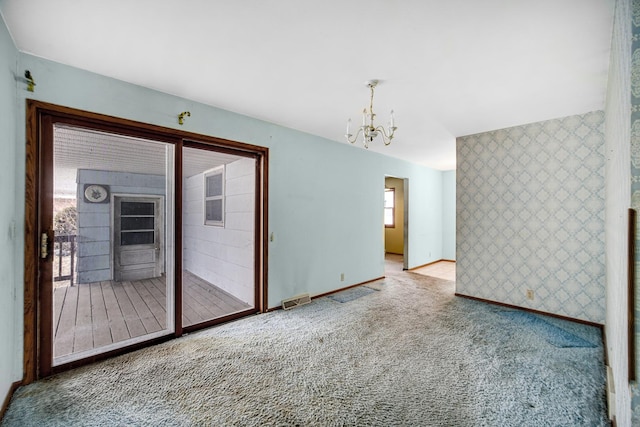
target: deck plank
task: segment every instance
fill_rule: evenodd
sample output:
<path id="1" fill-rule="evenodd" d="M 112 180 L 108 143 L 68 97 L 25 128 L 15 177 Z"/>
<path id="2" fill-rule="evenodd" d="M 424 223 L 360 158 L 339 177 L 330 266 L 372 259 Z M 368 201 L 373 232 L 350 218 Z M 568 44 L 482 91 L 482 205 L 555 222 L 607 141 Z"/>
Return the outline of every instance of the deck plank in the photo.
<path id="1" fill-rule="evenodd" d="M 125 322 L 131 338 L 138 337 L 146 334 L 145 329 L 132 303 L 124 289 L 124 284 L 128 282 L 115 282 L 112 286 L 115 294 L 116 294 L 123 316 Z"/>
<path id="2" fill-rule="evenodd" d="M 192 308 L 192 309 L 198 313 L 203 320 L 210 320 L 230 313 L 225 313 L 223 308 L 211 301 L 206 293 L 201 291 L 197 285 L 193 285 L 185 287 L 186 300 Z"/>
<path id="3" fill-rule="evenodd" d="M 90 286 L 92 310 L 92 323 L 94 348 L 98 348 L 112 343 L 113 341 L 106 309 L 104 296 L 103 296 L 101 284 L 99 282 L 83 286 Z"/>
<path id="4" fill-rule="evenodd" d="M 148 288 L 151 293 L 161 306 L 166 310 L 166 286 L 165 277 L 155 278 L 148 279 L 148 283 L 150 283 L 153 287 Z"/>
<path id="5" fill-rule="evenodd" d="M 162 329 L 166 329 L 166 311 L 164 307 L 167 304 L 160 304 L 150 291 L 151 287 L 155 286 L 148 280 L 142 280 L 136 283 L 136 288 L 140 296 L 145 302 L 156 320 L 161 328 Z"/>
<path id="6" fill-rule="evenodd" d="M 129 298 L 138 317 L 143 325 L 147 334 L 159 331 L 159 330 L 163 329 L 158 322 L 145 301 L 140 295 L 137 289 L 143 287 L 139 280 L 134 283 L 130 282 L 123 282 L 123 287 Z"/>
<path id="7" fill-rule="evenodd" d="M 201 278 L 189 272 L 186 272 L 192 285 L 197 287 L 202 292 L 206 292 L 206 295 L 220 307 L 226 311 L 228 309 L 233 309 L 234 311 L 251 308 L 250 306 L 227 292 L 215 286 Z"/>
<path id="8" fill-rule="evenodd" d="M 108 281 L 101 282 L 101 286 L 110 327 L 112 339 L 114 343 L 123 341 L 130 338 L 130 335 L 125 323 L 123 315 L 115 293 L 113 289 L 112 282 Z"/>
<path id="9" fill-rule="evenodd" d="M 55 358 L 75 352 L 104 346 L 165 329 L 167 319 L 166 278 L 162 276 L 133 282 L 116 282 L 108 281 L 72 286 L 62 286 L 54 290 L 54 325 L 55 329 L 54 348 Z M 244 303 L 231 295 L 185 270 L 183 277 L 183 325 L 189 326 L 242 310 L 250 309 L 249 305 Z"/>
<path id="10" fill-rule="evenodd" d="M 54 357 L 57 357 L 73 353 L 73 346 L 75 331 L 76 316 L 78 292 L 76 286 L 68 288 L 65 296 L 64 303 L 61 310 L 60 319 L 58 330 L 54 340 Z"/>
<path id="11" fill-rule="evenodd" d="M 78 289 L 78 298 L 76 318 L 74 339 L 73 352 L 79 352 L 94 348 L 93 347 L 93 333 L 92 328 L 91 301 L 90 288 L 86 285 L 79 285 L 75 287 Z"/>
<path id="12" fill-rule="evenodd" d="M 68 288 L 68 286 L 59 287 L 54 289 L 53 302 L 54 300 L 54 337 L 58 330 L 63 305 Z"/>

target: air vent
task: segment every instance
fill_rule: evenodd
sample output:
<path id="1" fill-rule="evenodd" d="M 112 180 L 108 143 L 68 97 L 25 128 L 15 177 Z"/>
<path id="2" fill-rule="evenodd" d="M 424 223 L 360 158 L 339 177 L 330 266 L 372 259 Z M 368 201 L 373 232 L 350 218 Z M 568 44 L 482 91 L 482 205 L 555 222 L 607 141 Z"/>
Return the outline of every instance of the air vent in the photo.
<path id="1" fill-rule="evenodd" d="M 310 297 L 308 293 L 303 294 L 290 298 L 286 299 L 282 301 L 282 309 L 286 310 L 302 305 L 310 303 L 311 301 Z"/>

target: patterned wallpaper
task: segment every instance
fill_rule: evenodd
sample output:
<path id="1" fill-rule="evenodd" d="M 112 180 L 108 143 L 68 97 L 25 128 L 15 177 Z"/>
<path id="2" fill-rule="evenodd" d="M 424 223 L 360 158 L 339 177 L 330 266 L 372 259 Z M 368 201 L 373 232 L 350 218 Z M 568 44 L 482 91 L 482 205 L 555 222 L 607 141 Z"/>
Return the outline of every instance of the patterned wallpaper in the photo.
<path id="1" fill-rule="evenodd" d="M 633 0 L 631 5 L 632 13 L 632 48 L 631 71 L 631 177 L 631 207 L 640 212 L 640 0 Z M 636 359 L 636 376 L 640 371 L 640 275 L 636 273 L 635 294 L 635 327 L 636 337 L 635 341 Z M 632 422 L 636 425 L 640 425 L 640 388 L 637 381 L 631 384 L 632 402 Z M 640 253 L 637 248 L 635 256 L 636 266 L 636 272 L 640 271 Z M 636 235 L 636 248 L 640 247 L 640 240 Z"/>
<path id="2" fill-rule="evenodd" d="M 598 111 L 574 116 L 457 138 L 457 293 L 603 324 L 605 316 L 604 197 L 604 112 Z M 527 299 L 528 289 L 534 291 L 534 300 Z"/>

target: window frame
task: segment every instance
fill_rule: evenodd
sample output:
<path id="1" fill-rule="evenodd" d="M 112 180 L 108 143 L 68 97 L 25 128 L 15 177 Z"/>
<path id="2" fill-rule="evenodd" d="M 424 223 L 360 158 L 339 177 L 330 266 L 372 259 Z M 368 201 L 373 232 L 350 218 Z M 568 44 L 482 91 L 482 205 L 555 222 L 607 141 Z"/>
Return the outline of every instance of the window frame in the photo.
<path id="1" fill-rule="evenodd" d="M 395 228 L 396 224 L 395 223 L 395 187 L 385 187 L 385 196 L 383 204 L 384 204 L 383 211 L 385 214 L 383 218 L 384 222 L 385 228 Z M 393 194 L 392 200 L 393 202 L 393 206 L 389 207 L 386 206 L 386 195 L 388 192 Z M 391 223 L 389 224 L 386 223 L 386 214 L 387 210 L 391 210 Z"/>
<path id="2" fill-rule="evenodd" d="M 203 172 L 203 222 L 205 226 L 211 226 L 224 227 L 225 223 L 225 200 L 226 190 L 225 169 L 225 165 L 222 165 Z M 207 219 L 207 201 L 221 200 L 221 220 L 219 221 Z M 208 178 L 215 175 L 221 175 L 222 184 L 221 187 L 221 194 L 212 196 L 208 196 Z"/>

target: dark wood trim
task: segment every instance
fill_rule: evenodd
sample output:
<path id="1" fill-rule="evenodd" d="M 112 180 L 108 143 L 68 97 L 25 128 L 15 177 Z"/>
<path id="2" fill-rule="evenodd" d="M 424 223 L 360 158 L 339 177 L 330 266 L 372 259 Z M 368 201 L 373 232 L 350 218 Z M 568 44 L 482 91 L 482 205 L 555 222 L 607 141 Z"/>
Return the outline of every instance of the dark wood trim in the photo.
<path id="1" fill-rule="evenodd" d="M 89 123 L 92 129 L 105 130 L 112 133 L 151 139 L 164 142 L 175 142 L 176 140 L 195 141 L 219 148 L 222 153 L 229 149 L 231 153 L 238 155 L 237 150 L 248 153 L 261 152 L 268 152 L 269 148 L 207 135 L 198 134 L 177 129 L 169 128 L 108 115 L 90 112 L 34 100 L 26 100 L 38 113 L 45 113 L 63 119 L 67 123 L 81 127 Z"/>
<path id="2" fill-rule="evenodd" d="M 256 190 L 256 199 L 261 208 L 256 213 L 256 223 L 262 221 L 255 234 L 261 238 L 256 244 L 256 286 L 261 289 L 256 298 L 256 309 L 233 314 L 211 322 L 215 324 L 234 319 L 267 308 L 267 282 L 268 178 L 268 158 L 269 148 L 216 137 L 188 132 L 101 114 L 84 111 L 33 100 L 27 100 L 26 115 L 25 231 L 24 300 L 24 347 L 23 384 L 28 384 L 43 376 L 59 372 L 88 363 L 127 352 L 181 335 L 181 307 L 176 305 L 176 316 L 175 332 L 148 342 L 137 344 L 86 359 L 54 367 L 46 367 L 41 373 L 38 361 L 52 353 L 52 348 L 40 348 L 39 332 L 47 321 L 42 319 L 44 312 L 40 313 L 38 304 L 48 304 L 46 293 L 39 290 L 39 237 L 40 233 L 39 224 L 47 224 L 51 221 L 42 221 L 40 205 L 43 190 L 39 186 L 44 176 L 42 160 L 51 161 L 50 157 L 41 153 L 39 145 L 54 123 L 63 123 L 77 127 L 97 130 L 173 144 L 176 148 L 176 160 L 181 158 L 183 146 L 192 146 L 245 157 L 254 157 L 262 173 L 260 186 Z M 175 209 L 176 285 L 176 304 L 181 302 L 180 288 L 181 284 L 181 260 L 178 256 L 181 251 L 181 219 L 179 209 Z M 175 171 L 175 203 L 181 194 L 181 171 L 178 165 Z M 46 127 L 41 122 L 45 117 L 48 121 Z M 197 327 L 209 326 L 207 322 Z"/>
<path id="3" fill-rule="evenodd" d="M 268 239 L 264 225 L 265 223 L 265 204 L 264 193 L 266 189 L 263 185 L 263 175 L 265 171 L 263 159 L 261 156 L 255 158 L 255 187 L 258 192 L 255 196 L 255 207 L 254 230 L 256 243 L 260 243 L 254 249 L 255 256 L 254 273 L 255 284 L 254 293 L 254 306 L 260 312 L 264 312 L 266 306 L 264 299 L 266 292 L 264 282 L 266 278 L 264 267 L 265 263 L 266 246 Z M 262 253 L 262 256 L 257 256 L 258 253 Z M 259 283 L 263 283 L 262 288 Z"/>
<path id="4" fill-rule="evenodd" d="M 636 276 L 635 265 L 636 227 L 636 209 L 628 209 L 628 275 L 627 279 L 628 289 L 628 302 L 627 306 L 628 310 L 628 377 L 629 381 L 636 381 L 636 356 L 635 341 L 636 337 L 635 324 L 635 290 Z"/>
<path id="5" fill-rule="evenodd" d="M 53 290 L 52 259 L 53 245 L 52 245 L 46 258 L 38 257 L 39 268 L 38 287 L 38 312 L 39 324 L 38 329 L 39 333 L 38 346 L 39 361 L 38 368 L 38 376 L 50 376 L 53 359 Z M 54 242 L 54 233 L 52 228 L 53 220 L 53 213 L 51 208 L 45 210 L 42 206 L 53 207 L 53 180 L 47 180 L 46 177 L 53 177 L 54 162 L 53 137 L 53 125 L 50 116 L 43 116 L 40 123 L 41 127 L 39 131 L 39 169 L 41 178 L 38 184 L 39 198 L 37 235 L 47 234 L 49 241 Z"/>
<path id="6" fill-rule="evenodd" d="M 3 404 L 0 410 L 0 420 L 1 422 L 3 418 L 9 405 L 13 395 L 18 388 L 22 385 L 22 381 L 18 381 L 13 383 L 12 383 L 9 389 L 7 394 L 4 399 Z"/>
<path id="7" fill-rule="evenodd" d="M 607 344 L 606 327 L 602 327 L 602 342 L 604 350 L 604 363 L 605 367 L 609 365 L 609 356 Z"/>
<path id="8" fill-rule="evenodd" d="M 206 328 L 218 325 L 244 317 L 255 314 L 259 312 L 257 308 L 252 308 L 252 309 L 241 311 L 200 323 L 183 327 L 182 329 L 184 333 L 188 333 L 197 331 Z"/>
<path id="9" fill-rule="evenodd" d="M 27 99 L 26 124 L 26 132 L 25 217 L 24 276 L 24 315 L 23 348 L 24 352 L 23 367 L 23 384 L 29 384 L 37 378 L 37 308 L 38 298 L 37 294 L 38 254 L 37 238 L 38 234 L 38 184 L 39 180 L 38 137 L 39 127 L 37 110 L 35 102 Z"/>
<path id="10" fill-rule="evenodd" d="M 182 211 L 180 208 L 183 197 L 183 180 L 182 176 L 183 172 L 182 164 L 183 156 L 183 144 L 181 141 L 176 144 L 174 156 L 175 160 L 174 181 L 174 204 L 173 208 L 174 214 L 174 332 L 176 337 L 182 336 L 183 332 L 182 322 L 183 310 L 183 250 L 183 222 Z"/>
<path id="11" fill-rule="evenodd" d="M 60 373 L 65 371 L 101 361 L 116 356 L 132 352 L 133 351 L 148 347 L 152 345 L 159 344 L 175 338 L 174 334 L 170 333 L 166 335 L 142 342 L 130 345 L 107 352 L 102 353 L 89 357 L 52 367 L 51 372 L 52 375 Z"/>
<path id="12" fill-rule="evenodd" d="M 262 280 L 262 288 L 260 291 L 261 296 L 259 310 L 263 313 L 267 311 L 268 305 L 268 291 L 269 287 L 268 280 L 269 226 L 269 215 L 268 217 L 269 207 L 269 152 L 267 149 L 260 157 L 259 161 L 262 173 L 260 175 L 261 182 L 258 188 L 262 191 L 260 201 L 261 205 L 259 210 L 256 213 L 260 212 L 262 216 L 262 224 L 260 224 L 262 248 L 261 265 L 259 265 L 259 273 Z"/>
<path id="13" fill-rule="evenodd" d="M 412 271 L 415 270 L 432 265 L 443 261 L 447 262 L 451 262 L 455 263 L 457 261 L 453 260 L 441 259 L 432 262 L 408 269 L 408 271 Z"/>
<path id="14" fill-rule="evenodd" d="M 560 315 L 527 308 L 500 302 L 490 300 L 466 295 L 460 294 L 456 292 L 455 296 L 500 306 L 508 308 L 520 310 L 532 313 L 556 318 L 599 328 L 602 331 L 604 331 L 604 325 L 599 323 L 592 322 Z"/>
<path id="15" fill-rule="evenodd" d="M 356 287 L 364 285 L 381 280 L 385 278 L 385 276 L 381 276 L 381 277 L 376 278 L 359 283 L 351 285 L 341 288 L 324 293 L 316 295 L 311 297 L 311 299 L 315 299 L 320 298 L 327 296 L 346 290 Z"/>
<path id="16" fill-rule="evenodd" d="M 384 279 L 385 275 L 377 278 L 344 287 L 340 288 L 327 292 L 313 296 L 311 296 L 311 300 L 324 297 L 343 291 L 360 286 L 361 286 Z M 280 306 L 276 306 L 268 309 L 267 312 L 275 311 L 283 308 Z"/>

